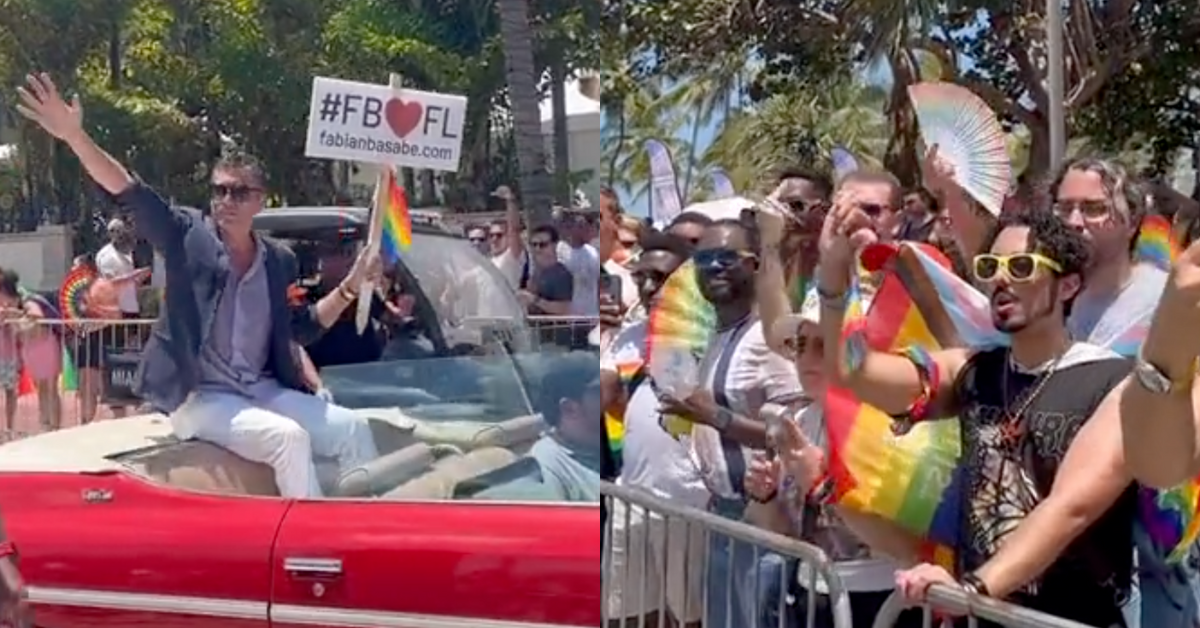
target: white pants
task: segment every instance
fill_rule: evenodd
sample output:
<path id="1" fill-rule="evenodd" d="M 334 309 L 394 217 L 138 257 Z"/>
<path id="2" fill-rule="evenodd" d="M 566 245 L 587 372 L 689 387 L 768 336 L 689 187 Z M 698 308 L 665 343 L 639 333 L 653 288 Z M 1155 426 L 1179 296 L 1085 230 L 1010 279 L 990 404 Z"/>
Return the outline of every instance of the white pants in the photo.
<path id="1" fill-rule="evenodd" d="M 619 500 L 614 500 L 610 518 L 612 522 L 611 559 L 609 566 L 608 619 L 615 620 L 638 617 L 656 611 L 668 611 L 680 623 L 694 623 L 702 618 L 706 551 L 705 530 L 699 525 L 688 526 L 685 521 L 673 518 L 668 523 L 659 515 L 647 512 L 639 506 L 631 507 Z"/>
<path id="2" fill-rule="evenodd" d="M 342 407 L 331 404 L 317 397 L 270 383 L 256 386 L 255 397 L 251 398 L 232 393 L 196 391 L 170 417 L 174 432 L 178 438 L 197 438 L 217 444 L 248 460 L 267 464 L 274 469 L 278 488 L 283 497 L 314 498 L 322 495 L 313 458 L 313 454 L 336 459 L 342 473 L 376 458 L 378 454 L 367 420 Z"/>

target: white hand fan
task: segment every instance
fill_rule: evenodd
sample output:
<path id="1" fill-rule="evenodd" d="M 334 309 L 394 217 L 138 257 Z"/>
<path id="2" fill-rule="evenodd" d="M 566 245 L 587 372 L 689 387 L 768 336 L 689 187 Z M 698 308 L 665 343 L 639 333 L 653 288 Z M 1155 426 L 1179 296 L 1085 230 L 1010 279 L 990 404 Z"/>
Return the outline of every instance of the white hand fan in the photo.
<path id="1" fill-rule="evenodd" d="M 1011 164 L 1006 148 L 1005 135 L 994 113 L 980 98 L 964 87 L 950 83 L 938 82 L 924 82 L 910 86 L 908 90 L 919 124 L 922 138 L 928 147 L 937 146 L 939 156 L 953 167 L 955 182 L 994 215 L 999 215 L 1004 200 L 1010 189 L 1012 178 Z"/>
<path id="2" fill-rule="evenodd" d="M 686 347 L 674 345 L 652 344 L 648 371 L 656 393 L 677 399 L 684 400 L 699 388 L 699 362 Z M 660 427 L 672 437 L 682 442 L 690 436 L 694 424 L 682 416 L 662 414 L 659 421 Z"/>
<path id="3" fill-rule="evenodd" d="M 830 152 L 830 158 L 836 180 L 840 180 L 847 175 L 858 170 L 859 166 L 856 158 L 850 151 L 839 145 L 833 147 Z"/>

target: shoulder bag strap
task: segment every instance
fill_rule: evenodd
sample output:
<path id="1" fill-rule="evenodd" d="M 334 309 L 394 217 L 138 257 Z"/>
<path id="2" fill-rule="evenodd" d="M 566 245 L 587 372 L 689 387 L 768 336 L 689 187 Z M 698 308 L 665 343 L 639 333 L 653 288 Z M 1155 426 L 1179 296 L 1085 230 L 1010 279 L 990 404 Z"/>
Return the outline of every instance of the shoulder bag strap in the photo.
<path id="1" fill-rule="evenodd" d="M 713 378 L 713 395 L 715 403 L 722 408 L 732 409 L 725 389 L 727 376 L 733 359 L 744 336 L 751 326 L 753 321 L 747 320 L 734 329 L 715 366 Z M 742 495 L 744 490 L 743 484 L 747 469 L 747 463 L 741 444 L 720 433 L 720 439 L 731 487 L 735 494 Z"/>

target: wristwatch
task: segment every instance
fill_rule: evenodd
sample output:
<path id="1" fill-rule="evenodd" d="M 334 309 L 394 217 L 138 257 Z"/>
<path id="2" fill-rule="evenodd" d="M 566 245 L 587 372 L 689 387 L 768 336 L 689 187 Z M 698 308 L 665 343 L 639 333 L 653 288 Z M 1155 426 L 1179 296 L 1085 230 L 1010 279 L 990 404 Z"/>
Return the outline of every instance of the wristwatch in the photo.
<path id="1" fill-rule="evenodd" d="M 1161 395 L 1176 393 L 1190 389 L 1195 378 L 1197 370 L 1197 364 L 1194 360 L 1190 369 L 1180 380 L 1174 380 L 1156 365 L 1148 361 L 1139 355 L 1135 363 L 1133 371 L 1138 384 L 1151 393 Z"/>

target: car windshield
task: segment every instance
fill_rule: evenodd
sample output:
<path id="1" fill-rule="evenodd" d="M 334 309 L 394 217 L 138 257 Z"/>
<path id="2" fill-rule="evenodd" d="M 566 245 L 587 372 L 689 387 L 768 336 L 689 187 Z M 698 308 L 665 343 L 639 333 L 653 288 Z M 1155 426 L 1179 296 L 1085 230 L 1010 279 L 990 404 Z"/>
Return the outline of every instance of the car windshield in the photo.
<path id="1" fill-rule="evenodd" d="M 448 236 L 414 235 L 411 247 L 402 257 L 403 261 L 417 277 L 423 289 L 430 298 L 443 324 L 451 327 L 476 326 L 486 321 L 523 319 L 522 310 L 513 290 L 493 263 L 479 253 L 464 239 Z"/>
<path id="2" fill-rule="evenodd" d="M 322 368 L 321 379 L 338 404 L 355 410 L 370 419 L 381 456 L 374 468 L 388 467 L 391 460 L 411 457 L 412 452 L 430 448 L 436 458 L 427 471 L 397 480 L 390 476 L 372 491 L 383 499 L 473 499 L 484 500 L 598 502 L 600 464 L 603 441 L 600 417 L 598 357 L 590 352 L 548 351 L 513 355 L 502 353 L 441 357 L 413 360 L 387 360 Z"/>

